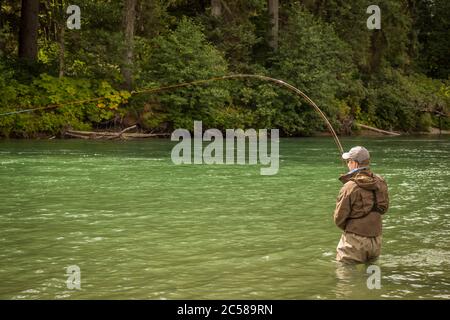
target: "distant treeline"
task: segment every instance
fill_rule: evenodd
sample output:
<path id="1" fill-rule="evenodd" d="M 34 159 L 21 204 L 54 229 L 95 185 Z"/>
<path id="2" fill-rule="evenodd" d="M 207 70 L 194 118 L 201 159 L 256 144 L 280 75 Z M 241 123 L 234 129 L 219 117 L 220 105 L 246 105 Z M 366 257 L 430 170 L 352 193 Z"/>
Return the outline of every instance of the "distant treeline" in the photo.
<path id="1" fill-rule="evenodd" d="M 323 122 L 307 104 L 280 88 L 258 81 L 225 81 L 153 94 L 130 95 L 131 91 L 237 73 L 259 74 L 281 79 L 297 87 L 308 95 L 323 109 L 336 129 L 345 134 L 357 129 L 355 121 L 382 129 L 410 132 L 425 131 L 432 127 L 450 128 L 449 112 L 450 108 L 449 56 L 450 38 L 450 0 L 384 0 L 376 1 L 381 10 L 381 29 L 369 30 L 366 23 L 370 15 L 366 11 L 374 0 L 305 0 L 301 1 L 255 0 L 76 0 L 79 12 L 68 6 L 75 4 L 66 0 L 0 0 L 0 113 L 62 103 L 62 107 L 0 117 L 0 136 L 33 137 L 41 135 L 57 135 L 67 129 L 81 130 L 118 128 L 137 124 L 142 131 L 169 132 L 176 128 L 192 128 L 193 120 L 202 120 L 205 127 L 224 128 L 279 128 L 283 136 L 308 135 L 325 129 Z M 63 104 L 72 101 L 87 100 L 103 96 L 107 99 L 75 104 Z M 75 27 L 79 17 L 80 29 Z"/>

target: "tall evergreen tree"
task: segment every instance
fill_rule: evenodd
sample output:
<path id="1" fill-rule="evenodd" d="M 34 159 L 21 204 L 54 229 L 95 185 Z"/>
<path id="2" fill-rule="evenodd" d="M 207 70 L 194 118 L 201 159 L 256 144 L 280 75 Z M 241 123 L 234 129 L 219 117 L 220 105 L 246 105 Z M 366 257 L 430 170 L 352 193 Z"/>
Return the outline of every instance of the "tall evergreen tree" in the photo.
<path id="1" fill-rule="evenodd" d="M 19 56 L 20 58 L 32 61 L 36 61 L 38 52 L 38 32 L 39 22 L 38 18 L 39 10 L 39 0 L 22 0 L 21 15 L 20 31 L 19 38 Z"/>

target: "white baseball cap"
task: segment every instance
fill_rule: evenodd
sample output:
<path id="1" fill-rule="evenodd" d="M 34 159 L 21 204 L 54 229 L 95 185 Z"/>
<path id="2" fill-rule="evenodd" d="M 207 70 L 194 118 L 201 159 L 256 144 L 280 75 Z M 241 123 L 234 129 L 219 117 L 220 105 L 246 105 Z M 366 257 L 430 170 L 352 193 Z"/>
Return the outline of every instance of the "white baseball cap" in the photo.
<path id="1" fill-rule="evenodd" d="M 361 146 L 357 146 L 350 149 L 349 152 L 343 153 L 342 156 L 343 159 L 346 160 L 350 159 L 359 162 L 357 163 L 361 163 L 370 159 L 370 155 L 367 149 Z"/>

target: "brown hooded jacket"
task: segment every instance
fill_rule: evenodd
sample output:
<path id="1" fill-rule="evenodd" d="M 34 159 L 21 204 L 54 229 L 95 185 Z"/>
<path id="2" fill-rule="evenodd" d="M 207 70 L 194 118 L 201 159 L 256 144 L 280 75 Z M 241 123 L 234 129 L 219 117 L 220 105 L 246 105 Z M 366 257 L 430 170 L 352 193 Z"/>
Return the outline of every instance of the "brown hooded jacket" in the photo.
<path id="1" fill-rule="evenodd" d="M 381 215 L 387 211 L 389 203 L 387 184 L 381 176 L 375 175 L 368 169 L 363 169 L 353 174 L 345 175 L 339 179 L 345 184 L 341 189 L 337 199 L 336 208 L 334 212 L 334 221 L 336 225 L 344 231 L 367 237 L 375 237 L 382 234 L 382 219 Z"/>

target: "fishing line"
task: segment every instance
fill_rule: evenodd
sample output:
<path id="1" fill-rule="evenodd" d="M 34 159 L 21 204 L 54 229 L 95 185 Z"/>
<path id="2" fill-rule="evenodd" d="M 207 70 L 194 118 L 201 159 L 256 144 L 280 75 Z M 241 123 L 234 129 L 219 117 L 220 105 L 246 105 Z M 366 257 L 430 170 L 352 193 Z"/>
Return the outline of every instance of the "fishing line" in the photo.
<path id="1" fill-rule="evenodd" d="M 155 88 L 142 89 L 133 91 L 131 91 L 131 95 L 146 93 L 155 93 L 168 90 L 190 86 L 200 85 L 206 83 L 214 81 L 245 78 L 257 79 L 273 83 L 285 88 L 286 88 L 297 95 L 303 98 L 320 116 L 324 121 L 328 129 L 332 135 L 335 143 L 340 153 L 344 153 L 344 151 L 340 141 L 334 129 L 325 114 L 307 95 L 297 88 L 286 82 L 281 80 L 261 75 L 243 74 L 234 74 L 223 76 L 210 78 L 210 79 L 199 80 L 187 82 Z M 108 96 L 89 99 L 49 105 L 35 108 L 13 111 L 0 114 L 2 116 L 31 112 L 38 110 L 41 110 L 57 108 L 68 105 L 80 104 L 90 102 L 99 101 L 109 98 L 107 97 L 119 96 L 120 94 L 107 95 Z"/>

